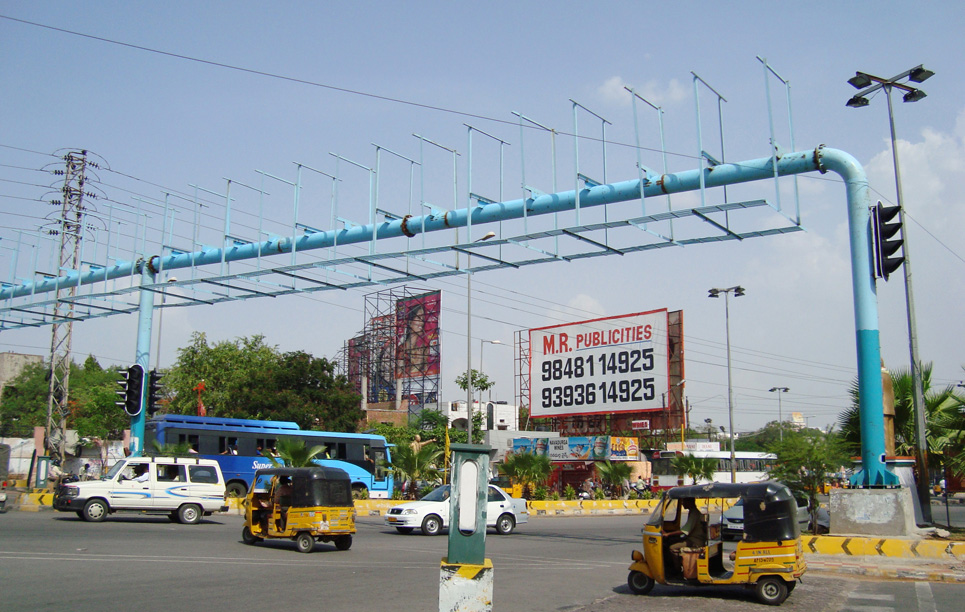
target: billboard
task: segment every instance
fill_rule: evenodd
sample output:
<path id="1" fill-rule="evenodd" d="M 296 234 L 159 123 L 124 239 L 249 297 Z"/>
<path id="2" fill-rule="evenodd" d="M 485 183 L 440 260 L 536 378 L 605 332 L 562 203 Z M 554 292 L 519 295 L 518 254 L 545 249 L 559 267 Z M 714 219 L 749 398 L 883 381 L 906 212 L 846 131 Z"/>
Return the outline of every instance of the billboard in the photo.
<path id="1" fill-rule="evenodd" d="M 396 365 L 395 378 L 400 379 L 433 377 L 439 375 L 440 369 L 439 334 L 439 318 L 441 307 L 441 292 L 436 291 L 398 300 L 396 304 L 395 322 L 396 326 Z"/>
<path id="2" fill-rule="evenodd" d="M 669 386 L 668 316 L 667 309 L 652 311 L 539 328 L 530 330 L 530 404 L 532 417 L 566 416 L 601 413 L 656 411 L 664 409 L 664 396 Z"/>
<path id="3" fill-rule="evenodd" d="M 573 436 L 554 438 L 513 438 L 513 453 L 529 453 L 548 456 L 552 461 L 618 461 L 637 460 L 639 456 L 638 445 L 635 438 L 600 436 Z"/>

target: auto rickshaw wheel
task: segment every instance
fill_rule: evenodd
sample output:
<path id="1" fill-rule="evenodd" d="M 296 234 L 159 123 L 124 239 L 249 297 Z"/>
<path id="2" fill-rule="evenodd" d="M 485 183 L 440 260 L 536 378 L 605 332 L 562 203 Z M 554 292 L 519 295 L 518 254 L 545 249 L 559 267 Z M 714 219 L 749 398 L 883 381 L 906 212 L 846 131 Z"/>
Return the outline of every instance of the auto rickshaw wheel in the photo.
<path id="1" fill-rule="evenodd" d="M 651 577 L 639 571 L 634 570 L 629 573 L 627 581 L 629 589 L 635 594 L 642 595 L 648 594 L 654 586 L 655 582 Z"/>
<path id="2" fill-rule="evenodd" d="M 315 539 L 309 532 L 303 532 L 298 534 L 296 541 L 296 545 L 299 552 L 306 553 L 310 553 L 313 551 L 315 544 Z"/>
<path id="3" fill-rule="evenodd" d="M 258 543 L 261 539 L 253 534 L 248 526 L 243 527 L 242 537 L 244 544 L 252 545 Z"/>
<path id="4" fill-rule="evenodd" d="M 783 579 L 771 576 L 762 578 L 756 583 L 755 590 L 758 600 L 763 604 L 776 606 L 784 602 L 788 596 L 789 592 L 788 586 Z"/>
<path id="5" fill-rule="evenodd" d="M 334 543 L 338 551 L 344 551 L 349 550 L 352 544 L 352 536 L 348 535 L 342 535 L 334 538 Z"/>

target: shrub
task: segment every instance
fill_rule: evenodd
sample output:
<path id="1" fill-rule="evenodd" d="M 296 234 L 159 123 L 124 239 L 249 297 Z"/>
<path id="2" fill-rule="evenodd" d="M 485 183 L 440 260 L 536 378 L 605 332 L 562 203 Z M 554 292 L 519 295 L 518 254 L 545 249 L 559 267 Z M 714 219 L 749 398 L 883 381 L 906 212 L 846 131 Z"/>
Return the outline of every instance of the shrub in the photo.
<path id="1" fill-rule="evenodd" d="M 544 486 L 540 485 L 535 488 L 532 493 L 532 500 L 543 501 L 547 499 L 548 493 L 548 489 Z"/>
<path id="2" fill-rule="evenodd" d="M 554 491 L 550 497 L 551 500 L 555 501 L 559 501 L 561 498 L 560 494 L 558 491 Z"/>
<path id="3" fill-rule="evenodd" d="M 564 499 L 569 500 L 576 500 L 576 492 L 573 486 L 568 484 L 565 488 L 563 494 Z"/>
<path id="4" fill-rule="evenodd" d="M 606 495 L 602 487 L 600 487 L 595 490 L 594 495 L 594 499 L 597 500 L 601 500 L 606 499 Z"/>

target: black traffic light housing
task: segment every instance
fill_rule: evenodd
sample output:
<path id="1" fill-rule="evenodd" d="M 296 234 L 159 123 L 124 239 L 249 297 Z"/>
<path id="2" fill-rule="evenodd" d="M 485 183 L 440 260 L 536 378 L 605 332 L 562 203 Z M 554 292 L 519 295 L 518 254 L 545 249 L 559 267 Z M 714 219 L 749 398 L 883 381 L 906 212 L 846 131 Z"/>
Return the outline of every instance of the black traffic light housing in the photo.
<path id="1" fill-rule="evenodd" d="M 161 386 L 160 381 L 163 377 L 156 369 L 150 371 L 148 375 L 148 387 L 147 412 L 149 417 L 154 415 L 160 408 L 160 404 Z"/>
<path id="2" fill-rule="evenodd" d="M 885 206 L 879 201 L 874 210 L 874 216 L 875 273 L 877 277 L 883 278 L 887 281 L 890 275 L 900 268 L 904 261 L 903 248 L 903 224 L 900 206 Z"/>
<path id="3" fill-rule="evenodd" d="M 122 379 L 118 382 L 123 390 L 115 392 L 123 399 L 116 402 L 116 405 L 122 407 L 129 416 L 134 417 L 141 413 L 141 403 L 142 391 L 144 380 L 144 368 L 140 365 L 136 364 L 131 366 L 126 370 L 120 372 Z"/>

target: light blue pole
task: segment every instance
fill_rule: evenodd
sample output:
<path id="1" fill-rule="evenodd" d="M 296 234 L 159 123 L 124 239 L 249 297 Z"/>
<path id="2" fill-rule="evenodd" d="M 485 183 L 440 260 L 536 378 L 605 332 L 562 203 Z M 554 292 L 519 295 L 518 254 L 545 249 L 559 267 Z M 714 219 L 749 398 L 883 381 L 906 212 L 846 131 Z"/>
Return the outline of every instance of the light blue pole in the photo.
<path id="1" fill-rule="evenodd" d="M 154 292 L 149 290 L 141 290 L 140 295 L 137 343 L 135 363 L 142 366 L 144 375 L 141 386 L 141 408 L 138 414 L 131 419 L 131 433 L 130 448 L 132 456 L 141 456 L 144 451 L 144 442 L 147 400 L 149 392 L 147 383 L 149 379 L 153 308 L 154 304 Z M 154 284 L 156 275 L 151 266 L 141 261 L 141 286 Z"/>

